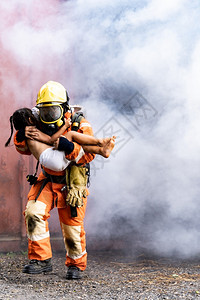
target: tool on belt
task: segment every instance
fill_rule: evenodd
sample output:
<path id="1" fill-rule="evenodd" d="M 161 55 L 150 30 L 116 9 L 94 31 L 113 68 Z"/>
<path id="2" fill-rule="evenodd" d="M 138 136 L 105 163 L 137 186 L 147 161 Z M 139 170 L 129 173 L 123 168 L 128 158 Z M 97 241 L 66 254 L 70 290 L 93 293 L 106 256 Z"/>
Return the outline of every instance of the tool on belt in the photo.
<path id="1" fill-rule="evenodd" d="M 37 173 L 39 165 L 39 161 L 38 160 L 36 167 L 35 173 L 32 175 L 30 174 L 26 176 L 27 181 L 31 184 L 29 185 L 31 185 L 35 184 L 38 178 L 37 175 Z"/>

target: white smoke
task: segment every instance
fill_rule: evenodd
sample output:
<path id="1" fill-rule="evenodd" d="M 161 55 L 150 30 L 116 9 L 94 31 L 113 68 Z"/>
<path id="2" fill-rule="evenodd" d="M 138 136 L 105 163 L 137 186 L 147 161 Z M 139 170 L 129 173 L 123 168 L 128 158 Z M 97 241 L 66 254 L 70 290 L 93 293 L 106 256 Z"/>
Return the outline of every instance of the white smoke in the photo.
<path id="1" fill-rule="evenodd" d="M 199 115 L 200 104 L 199 100 L 200 72 L 200 64 L 199 51 L 200 47 L 199 2 L 186 0 L 162 1 L 155 0 L 95 1 L 88 0 L 68 1 L 52 1 L 50 6 L 46 0 L 40 8 L 32 1 L 25 3 L 18 0 L 2 4 L 11 14 L 18 3 L 25 12 L 10 25 L 6 27 L 4 22 L 4 29 L 1 39 L 4 48 L 11 52 L 21 68 L 30 68 L 33 74 L 32 79 L 39 88 L 38 73 L 46 71 L 44 78 L 50 77 L 46 80 L 58 80 L 65 85 L 74 103 L 78 102 L 86 107 L 88 119 L 93 126 L 94 131 L 101 135 L 108 124 L 112 123 L 114 130 L 118 129 L 118 142 L 113 156 L 107 161 L 102 162 L 97 159 L 92 163 L 92 169 L 99 168 L 92 178 L 91 193 L 88 200 L 88 213 L 86 219 L 87 236 L 96 236 L 102 238 L 118 238 L 126 241 L 134 249 L 138 244 L 148 251 L 166 255 L 174 254 L 186 257 L 199 254 L 200 244 L 200 228 L 198 214 L 200 189 L 199 185 L 200 143 L 198 136 L 200 126 Z M 136 123 L 135 115 L 122 115 L 122 108 L 137 91 L 144 97 L 152 107 L 152 113 L 145 119 L 140 118 L 141 124 Z M 38 20 L 31 19 L 31 9 L 38 7 Z M 130 140 L 122 147 L 123 141 L 131 134 Z"/>

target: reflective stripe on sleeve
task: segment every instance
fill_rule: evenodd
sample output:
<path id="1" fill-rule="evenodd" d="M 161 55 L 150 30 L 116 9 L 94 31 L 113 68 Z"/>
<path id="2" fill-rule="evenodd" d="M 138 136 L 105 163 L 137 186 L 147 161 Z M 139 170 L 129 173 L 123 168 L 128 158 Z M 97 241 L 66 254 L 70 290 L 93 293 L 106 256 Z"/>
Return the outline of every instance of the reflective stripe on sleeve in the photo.
<path id="1" fill-rule="evenodd" d="M 81 123 L 79 128 L 87 127 L 91 127 L 92 126 L 88 123 L 86 122 L 82 122 L 84 123 Z"/>

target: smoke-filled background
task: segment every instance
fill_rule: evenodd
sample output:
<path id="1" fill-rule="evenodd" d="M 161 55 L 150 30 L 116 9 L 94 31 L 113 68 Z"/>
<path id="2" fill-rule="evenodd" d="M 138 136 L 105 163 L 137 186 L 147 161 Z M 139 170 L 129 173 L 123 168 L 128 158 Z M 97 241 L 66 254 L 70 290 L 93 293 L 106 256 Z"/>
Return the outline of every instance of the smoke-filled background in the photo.
<path id="1" fill-rule="evenodd" d="M 199 115 L 200 107 L 199 95 L 200 79 L 200 6 L 199 1 L 179 0 L 160 1 L 156 0 L 125 0 L 99 1 L 95 0 L 59 1 L 27 1 L 17 0 L 9 1 L 3 0 L 0 5 L 2 11 L 6 12 L 6 18 L 1 18 L 1 42 L 5 54 L 11 56 L 17 64 L 19 73 L 24 69 L 32 85 L 32 104 L 41 85 L 50 80 L 58 80 L 67 88 L 72 104 L 79 103 L 85 107 L 87 116 L 97 136 L 117 135 L 116 147 L 108 160 L 97 157 L 91 165 L 91 187 L 85 224 L 88 237 L 93 237 L 100 243 L 110 243 L 118 241 L 134 254 L 138 247 L 148 252 L 163 255 L 176 255 L 180 257 L 190 257 L 200 253 L 200 234 L 199 205 L 200 187 L 199 183 L 200 155 L 200 141 L 199 137 L 200 121 Z M 18 76 L 2 72 L 1 79 L 3 87 L 15 89 L 14 96 L 19 106 L 30 106 L 30 100 L 27 96 L 28 85 L 24 74 L 24 85 L 18 81 Z"/>

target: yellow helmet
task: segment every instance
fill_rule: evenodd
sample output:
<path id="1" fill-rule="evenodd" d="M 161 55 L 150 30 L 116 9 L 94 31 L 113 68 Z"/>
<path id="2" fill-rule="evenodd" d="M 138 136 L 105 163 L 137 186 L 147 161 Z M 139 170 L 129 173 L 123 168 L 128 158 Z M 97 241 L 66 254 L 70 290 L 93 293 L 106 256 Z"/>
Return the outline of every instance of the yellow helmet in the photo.
<path id="1" fill-rule="evenodd" d="M 43 123 L 48 124 L 55 124 L 59 127 L 63 124 L 64 116 L 64 114 L 66 110 L 69 106 L 68 101 L 69 103 L 69 98 L 67 94 L 67 92 L 63 85 L 57 82 L 53 81 L 49 81 L 41 87 L 39 91 L 36 103 L 36 107 L 39 108 L 39 113 L 40 119 Z"/>
<path id="2" fill-rule="evenodd" d="M 49 81 L 41 87 L 39 91 L 38 96 L 36 101 L 37 107 L 39 107 L 47 103 L 55 102 L 59 103 L 63 103 L 67 102 L 67 95 L 66 90 L 63 85 L 57 82 L 53 81 Z"/>

